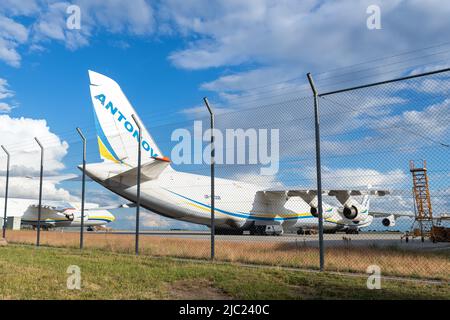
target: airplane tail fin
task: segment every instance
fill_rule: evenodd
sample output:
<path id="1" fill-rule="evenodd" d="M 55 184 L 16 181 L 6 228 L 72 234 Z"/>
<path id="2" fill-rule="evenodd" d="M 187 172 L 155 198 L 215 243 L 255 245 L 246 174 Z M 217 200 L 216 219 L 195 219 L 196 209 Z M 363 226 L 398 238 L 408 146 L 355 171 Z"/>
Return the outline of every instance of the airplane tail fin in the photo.
<path id="1" fill-rule="evenodd" d="M 138 142 L 138 129 L 132 118 L 133 113 L 141 125 L 142 135 L 141 145 L 142 151 L 142 163 L 150 161 L 156 157 L 162 157 L 161 152 L 135 111 L 118 84 L 113 80 L 99 73 L 89 70 L 91 99 L 93 104 L 97 133 L 100 156 L 103 160 L 126 164 L 132 167 L 137 166 L 137 162 L 138 155 L 136 149 L 136 145 Z"/>

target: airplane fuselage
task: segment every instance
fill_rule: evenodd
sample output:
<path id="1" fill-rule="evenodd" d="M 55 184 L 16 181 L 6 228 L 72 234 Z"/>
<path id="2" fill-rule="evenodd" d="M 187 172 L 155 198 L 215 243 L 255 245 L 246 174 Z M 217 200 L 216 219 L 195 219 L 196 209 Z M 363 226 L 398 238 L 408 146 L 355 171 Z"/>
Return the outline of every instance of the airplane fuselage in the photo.
<path id="1" fill-rule="evenodd" d="M 40 221 L 41 226 L 54 228 L 65 227 L 69 228 L 74 227 L 81 227 L 81 211 L 74 209 L 68 209 L 61 213 L 42 213 Z M 89 212 L 85 212 L 83 226 L 87 228 L 100 227 L 105 225 L 115 220 L 114 216 L 106 210 L 90 210 Z M 21 220 L 22 225 L 38 226 L 38 220 L 35 213 L 33 214 L 24 213 Z"/>
<path id="2" fill-rule="evenodd" d="M 291 198 L 280 201 L 268 201 L 259 191 L 263 190 L 262 186 L 227 179 L 215 178 L 215 226 L 220 229 L 251 230 L 254 226 L 281 225 L 285 228 L 317 228 L 319 220 L 310 213 L 311 207 L 300 198 Z M 211 225 L 210 177 L 181 172 L 168 168 L 157 179 L 141 182 L 141 206 L 161 215 L 183 221 L 209 226 Z M 137 200 L 137 188 L 135 184 L 129 185 L 112 181 L 110 178 L 116 175 L 123 169 L 120 164 L 97 163 L 88 165 L 86 173 L 94 180 L 115 193 L 133 202 Z M 355 224 L 351 221 L 345 221 L 334 207 L 324 204 L 324 228 L 331 230 L 344 228 Z M 367 225 L 373 220 L 368 215 L 367 220 L 357 222 L 359 227 Z"/>
<path id="3" fill-rule="evenodd" d="M 81 212 L 79 203 L 75 203 L 71 204 L 64 201 L 50 200 L 42 200 L 40 225 L 46 227 L 81 227 Z M 39 203 L 36 199 L 16 198 L 8 198 L 7 209 L 7 217 L 16 216 L 21 217 L 21 224 L 26 225 L 37 226 L 38 222 L 38 207 Z M 98 204 L 85 202 L 84 226 L 88 228 L 103 226 L 110 222 L 114 221 L 115 217 L 107 210 L 97 209 Z M 4 198 L 0 198 L 0 211 L 3 215 L 5 202 Z"/>

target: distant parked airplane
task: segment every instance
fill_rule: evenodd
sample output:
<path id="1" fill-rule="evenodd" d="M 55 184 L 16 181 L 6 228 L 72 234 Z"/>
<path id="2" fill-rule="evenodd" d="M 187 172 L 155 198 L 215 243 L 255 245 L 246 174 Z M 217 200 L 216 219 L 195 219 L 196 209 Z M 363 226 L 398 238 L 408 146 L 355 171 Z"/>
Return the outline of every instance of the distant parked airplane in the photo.
<path id="1" fill-rule="evenodd" d="M 42 202 L 41 215 L 41 228 L 46 229 L 61 227 L 80 227 L 81 221 L 81 211 L 79 203 L 69 203 L 62 201 L 48 201 L 46 200 Z M 8 198 L 7 216 L 21 216 L 21 225 L 29 225 L 36 227 L 38 223 L 38 201 L 33 199 L 13 198 Z M 100 208 L 97 204 L 91 203 L 85 203 L 84 226 L 90 230 L 95 228 L 102 227 L 116 219 L 108 210 Z M 4 199 L 0 198 L 0 216 L 3 217 L 4 203 Z"/>
<path id="2" fill-rule="evenodd" d="M 284 228 L 302 230 L 308 228 L 318 228 L 317 191 L 298 188 L 288 189 L 266 189 L 260 186 L 233 180 L 216 178 L 215 208 L 216 216 L 216 233 L 221 234 L 242 234 L 245 229 L 254 234 L 273 234 L 282 233 Z M 93 103 L 100 155 L 104 162 L 87 165 L 86 172 L 89 177 L 113 192 L 131 201 L 136 202 L 137 188 L 136 182 L 137 170 L 137 155 L 138 131 L 132 119 L 133 113 L 140 122 L 135 111 L 117 83 L 113 79 L 89 70 L 91 98 Z M 164 156 L 141 121 L 142 129 L 141 205 L 145 208 L 161 215 L 184 221 L 210 226 L 211 222 L 210 209 L 211 202 L 210 193 L 210 177 L 176 171 L 170 165 L 170 160 Z M 384 217 L 383 222 L 385 226 L 394 225 L 396 217 L 411 214 L 383 213 L 369 213 L 369 195 L 383 196 L 388 192 L 373 190 L 327 190 L 323 193 L 336 197 L 343 206 L 337 207 L 323 203 L 324 228 L 328 231 L 345 230 L 356 233 L 359 228 L 371 225 L 374 215 Z M 364 200 L 360 202 L 356 201 L 353 196 L 364 196 Z"/>

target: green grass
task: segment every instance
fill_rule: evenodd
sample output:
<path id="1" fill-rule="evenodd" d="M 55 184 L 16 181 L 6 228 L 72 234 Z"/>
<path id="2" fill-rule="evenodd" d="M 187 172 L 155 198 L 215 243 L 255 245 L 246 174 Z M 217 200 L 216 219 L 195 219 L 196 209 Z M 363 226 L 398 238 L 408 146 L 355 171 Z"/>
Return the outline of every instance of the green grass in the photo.
<path id="1" fill-rule="evenodd" d="M 253 268 L 232 264 L 217 264 L 176 260 L 168 258 L 136 257 L 132 255 L 112 253 L 96 250 L 87 250 L 82 253 L 75 249 L 64 249 L 43 247 L 39 248 L 23 245 L 9 245 L 0 249 L 0 299 L 208 299 L 212 298 L 225 299 L 336 299 L 450 299 L 450 287 L 449 283 L 433 284 L 409 281 L 388 280 L 382 279 L 382 290 L 368 290 L 366 286 L 366 278 L 287 270 L 278 268 Z M 68 275 L 66 272 L 69 265 L 76 265 L 81 268 L 82 282 L 82 290 L 69 290 L 65 287 Z"/>

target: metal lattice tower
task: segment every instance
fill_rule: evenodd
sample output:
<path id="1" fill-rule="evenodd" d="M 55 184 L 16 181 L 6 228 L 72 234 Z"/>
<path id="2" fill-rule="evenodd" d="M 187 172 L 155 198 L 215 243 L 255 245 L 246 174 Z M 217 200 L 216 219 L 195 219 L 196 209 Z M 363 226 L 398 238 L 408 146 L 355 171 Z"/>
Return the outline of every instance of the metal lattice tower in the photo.
<path id="1" fill-rule="evenodd" d="M 422 167 L 415 167 L 414 161 L 410 161 L 410 172 L 412 173 L 413 181 L 413 193 L 415 201 L 416 207 L 416 211 L 415 224 L 418 223 L 420 228 L 420 232 L 422 237 L 429 236 L 433 225 L 433 221 L 431 199 L 429 189 L 429 182 L 427 174 L 426 162 L 427 161 L 423 160 Z"/>

